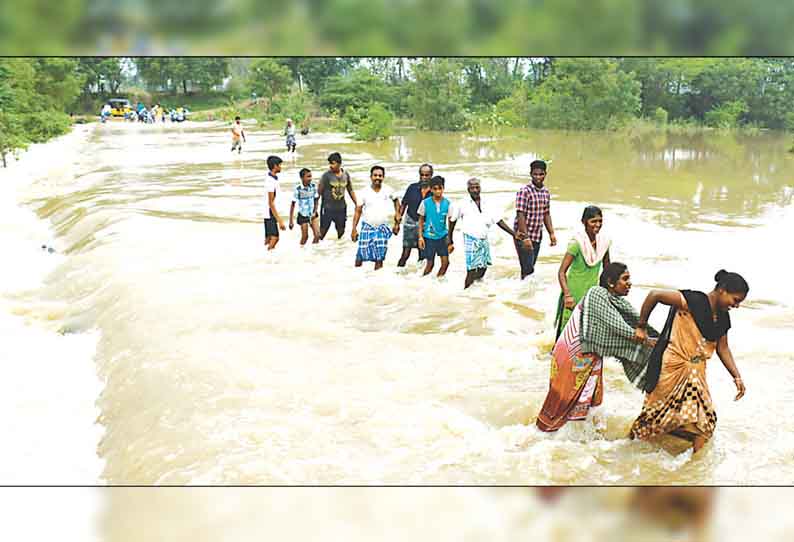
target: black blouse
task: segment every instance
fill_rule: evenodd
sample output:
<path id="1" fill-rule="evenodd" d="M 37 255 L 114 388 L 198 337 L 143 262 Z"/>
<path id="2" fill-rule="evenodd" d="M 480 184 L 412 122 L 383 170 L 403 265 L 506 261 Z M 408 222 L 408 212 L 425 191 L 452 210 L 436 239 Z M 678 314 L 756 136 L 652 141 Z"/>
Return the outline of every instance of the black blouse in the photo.
<path id="1" fill-rule="evenodd" d="M 717 321 L 713 320 L 712 313 L 712 309 L 707 295 L 703 292 L 691 290 L 681 290 L 686 302 L 699 330 L 705 339 L 709 341 L 716 341 L 721 337 L 727 333 L 731 326 L 730 318 L 727 311 L 717 311 Z"/>

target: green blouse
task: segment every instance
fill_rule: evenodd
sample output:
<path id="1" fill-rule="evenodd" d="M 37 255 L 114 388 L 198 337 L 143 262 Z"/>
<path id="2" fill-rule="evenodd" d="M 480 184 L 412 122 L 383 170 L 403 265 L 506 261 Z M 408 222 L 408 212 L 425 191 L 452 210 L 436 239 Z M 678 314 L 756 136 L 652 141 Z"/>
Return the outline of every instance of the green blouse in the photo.
<path id="1" fill-rule="evenodd" d="M 572 255 L 574 258 L 566 273 L 568 287 L 571 295 L 577 304 L 591 287 L 598 284 L 602 265 L 601 259 L 592 267 L 587 265 L 583 256 L 578 242 L 574 239 L 569 244 L 565 253 Z M 564 308 L 564 296 L 562 291 L 559 296 L 557 314 L 555 320 L 558 337 L 568 321 L 572 312 L 571 309 Z"/>

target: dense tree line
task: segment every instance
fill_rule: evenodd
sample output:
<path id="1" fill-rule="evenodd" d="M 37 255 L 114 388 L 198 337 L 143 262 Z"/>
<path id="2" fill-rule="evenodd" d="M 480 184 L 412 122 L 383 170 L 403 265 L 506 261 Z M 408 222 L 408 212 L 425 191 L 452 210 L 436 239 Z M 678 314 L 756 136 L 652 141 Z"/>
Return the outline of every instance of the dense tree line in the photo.
<path id="1" fill-rule="evenodd" d="M 29 143 L 42 142 L 66 132 L 70 125 L 68 111 L 80 93 L 85 79 L 76 60 L 59 58 L 11 59 L 0 59 L 0 158 L 5 166 L 8 153 L 26 147 Z"/>
<path id="2" fill-rule="evenodd" d="M 661 124 L 676 122 L 728 128 L 745 125 L 775 129 L 794 129 L 794 58 L 624 58 L 388 58 L 336 59 L 290 58 L 253 60 L 252 67 L 267 63 L 271 75 L 285 65 L 293 77 L 290 86 L 282 69 L 278 78 L 251 71 L 249 88 L 261 89 L 260 95 L 270 97 L 292 91 L 308 92 L 325 112 L 344 115 L 346 111 L 366 109 L 368 104 L 380 104 L 396 116 L 411 118 L 419 128 L 446 130 L 463 129 L 484 118 L 495 123 L 523 127 L 561 129 L 602 129 L 617 128 L 633 119 L 642 118 Z"/>
<path id="3" fill-rule="evenodd" d="M 61 133 L 68 128 L 68 113 L 76 109 L 94 112 L 104 99 L 124 93 L 135 99 L 137 92 L 178 97 L 190 94 L 223 95 L 235 100 L 257 97 L 256 103 L 272 118 L 292 117 L 301 122 L 309 110 L 338 119 L 342 127 L 353 130 L 364 127 L 369 139 L 389 134 L 392 118 L 408 119 L 422 130 L 460 130 L 484 125 L 577 130 L 616 129 L 641 119 L 660 125 L 672 123 L 723 128 L 749 127 L 794 130 L 794 58 L 375 58 L 214 58 L 186 57 L 110 58 L 81 57 L 75 58 L 0 59 L 0 151 L 7 152 Z"/>

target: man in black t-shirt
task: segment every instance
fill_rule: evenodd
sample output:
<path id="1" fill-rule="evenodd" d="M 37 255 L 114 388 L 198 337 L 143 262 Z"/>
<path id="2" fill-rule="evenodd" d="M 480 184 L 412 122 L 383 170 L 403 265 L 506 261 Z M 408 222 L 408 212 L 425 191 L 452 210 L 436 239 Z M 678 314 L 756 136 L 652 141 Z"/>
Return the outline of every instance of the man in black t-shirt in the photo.
<path id="1" fill-rule="evenodd" d="M 419 250 L 419 255 L 418 262 L 425 259 L 424 251 L 418 247 L 418 206 L 423 199 L 429 196 L 430 188 L 430 180 L 433 175 L 433 166 L 426 163 L 419 167 L 419 174 L 420 180 L 409 185 L 402 200 L 400 211 L 400 215 L 404 216 L 403 231 L 403 251 L 397 265 L 399 267 L 404 267 L 410 255 L 412 249 L 415 248 Z"/>
<path id="2" fill-rule="evenodd" d="M 321 177 L 318 188 L 318 194 L 321 199 L 320 230 L 320 240 L 324 238 L 333 222 L 340 240 L 345 233 L 346 215 L 345 190 L 349 193 L 354 205 L 358 205 L 350 177 L 341 167 L 342 157 L 337 151 L 328 156 L 329 168 Z"/>

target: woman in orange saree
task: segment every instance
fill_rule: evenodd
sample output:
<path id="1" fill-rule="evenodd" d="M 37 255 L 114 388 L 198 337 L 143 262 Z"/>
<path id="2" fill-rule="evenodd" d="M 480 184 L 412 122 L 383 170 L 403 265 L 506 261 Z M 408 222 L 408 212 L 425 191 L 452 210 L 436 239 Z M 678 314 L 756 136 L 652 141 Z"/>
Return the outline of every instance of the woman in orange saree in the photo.
<path id="1" fill-rule="evenodd" d="M 649 381 L 648 390 L 641 413 L 632 425 L 630 438 L 649 439 L 664 434 L 670 434 L 692 442 L 694 452 L 698 452 L 712 436 L 716 426 L 717 417 L 706 379 L 706 364 L 715 351 L 725 367 L 734 379 L 737 390 L 736 401 L 744 395 L 745 387 L 728 345 L 727 334 L 731 325 L 728 311 L 739 306 L 750 290 L 746 281 L 740 275 L 721 270 L 715 276 L 718 285 L 708 294 L 694 290 L 671 291 L 654 290 L 649 293 L 642 307 L 636 333 L 639 340 L 644 336 L 644 323 L 657 303 L 661 302 L 672 307 L 673 319 L 669 345 L 664 352 L 657 382 Z"/>

